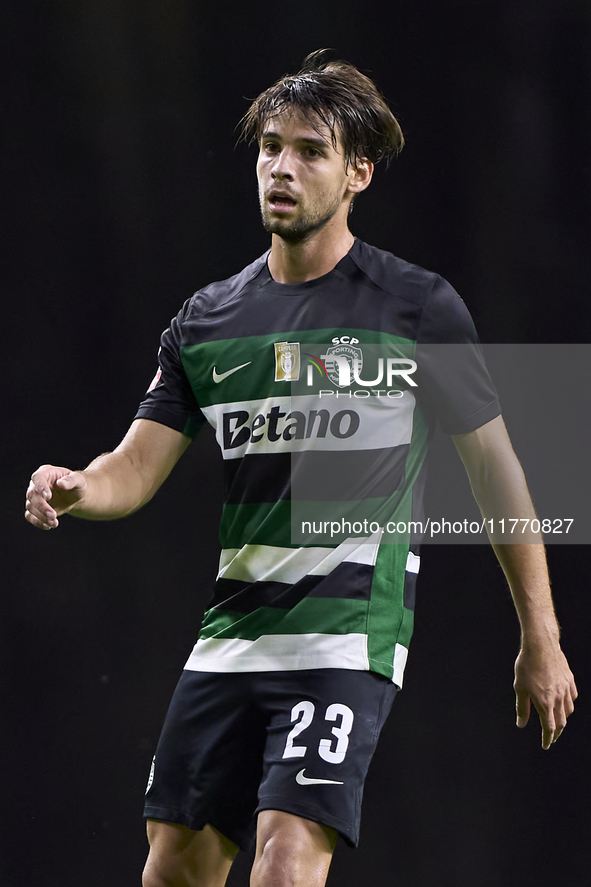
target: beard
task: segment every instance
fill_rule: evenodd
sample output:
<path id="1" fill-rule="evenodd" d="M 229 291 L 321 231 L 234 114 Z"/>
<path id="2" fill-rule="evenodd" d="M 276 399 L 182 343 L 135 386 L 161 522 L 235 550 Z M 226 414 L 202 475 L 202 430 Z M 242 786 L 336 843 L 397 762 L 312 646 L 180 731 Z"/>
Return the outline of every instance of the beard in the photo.
<path id="1" fill-rule="evenodd" d="M 341 199 L 337 194 L 330 205 L 303 213 L 296 219 L 292 221 L 279 218 L 274 218 L 267 206 L 263 195 L 259 195 L 262 220 L 263 227 L 267 233 L 275 234 L 290 244 L 302 243 L 327 224 L 336 214 L 341 204 Z"/>

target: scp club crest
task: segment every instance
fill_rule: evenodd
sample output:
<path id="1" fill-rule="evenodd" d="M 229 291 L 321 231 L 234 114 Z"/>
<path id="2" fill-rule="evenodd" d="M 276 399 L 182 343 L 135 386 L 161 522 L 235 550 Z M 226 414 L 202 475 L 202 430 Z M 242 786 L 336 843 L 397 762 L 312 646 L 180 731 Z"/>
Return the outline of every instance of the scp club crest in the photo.
<path id="1" fill-rule="evenodd" d="M 300 343 L 274 343 L 275 357 L 275 381 L 295 381 L 299 379 L 301 363 L 300 348 Z"/>
<path id="2" fill-rule="evenodd" d="M 363 365 L 363 354 L 361 349 L 350 344 L 341 343 L 327 348 L 325 354 L 325 363 L 327 375 L 333 384 L 340 387 L 338 361 L 330 359 L 332 355 L 345 358 L 349 364 L 350 371 L 349 375 L 352 380 L 354 377 L 353 371 L 355 370 L 359 378 Z"/>

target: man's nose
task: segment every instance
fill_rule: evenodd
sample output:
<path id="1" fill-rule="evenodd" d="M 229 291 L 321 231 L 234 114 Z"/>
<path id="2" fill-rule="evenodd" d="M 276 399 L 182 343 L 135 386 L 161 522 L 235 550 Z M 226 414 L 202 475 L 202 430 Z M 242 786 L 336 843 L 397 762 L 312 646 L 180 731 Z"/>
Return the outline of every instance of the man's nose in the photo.
<path id="1" fill-rule="evenodd" d="M 277 155 L 271 170 L 272 177 L 276 180 L 293 180 L 293 174 L 288 151 L 283 150 Z"/>

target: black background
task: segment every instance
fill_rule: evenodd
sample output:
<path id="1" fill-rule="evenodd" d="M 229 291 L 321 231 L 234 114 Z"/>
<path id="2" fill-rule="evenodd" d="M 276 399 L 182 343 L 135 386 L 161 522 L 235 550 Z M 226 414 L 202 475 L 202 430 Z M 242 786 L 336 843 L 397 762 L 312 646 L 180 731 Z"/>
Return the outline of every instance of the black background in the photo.
<path id="1" fill-rule="evenodd" d="M 0 887 L 125 887 L 139 883 L 146 847 L 141 816 L 142 794 L 167 701 L 193 642 L 216 566 L 219 471 L 210 437 L 196 441 L 150 507 L 124 522 L 103 525 L 64 519 L 58 532 L 37 532 L 20 517 L 28 476 L 41 461 L 80 467 L 121 439 L 155 370 L 159 333 L 196 288 L 237 271 L 268 246 L 258 220 L 253 149 L 234 148 L 236 123 L 257 94 L 314 49 L 327 45 L 374 77 L 401 119 L 408 146 L 389 170 L 378 169 L 370 191 L 358 201 L 351 221 L 354 234 L 446 276 L 465 298 L 486 342 L 588 342 L 591 330 L 589 305 L 591 13 L 587 0 L 499 0 L 292 4 L 127 0 L 50 1 L 4 5 L 0 21 L 3 45 L 3 361 L 4 469 L 1 659 L 2 689 Z M 360 850 L 337 852 L 328 884 L 412 887 L 586 886 L 589 876 L 588 628 L 589 614 L 587 547 L 553 547 L 549 553 L 565 646 L 583 694 L 578 709 L 557 747 L 541 752 L 538 726 L 515 730 L 511 681 L 519 633 L 508 591 L 488 547 L 429 547 L 424 554 L 415 633 L 404 692 L 398 697 L 368 780 Z M 588 410 L 588 379 L 574 379 L 580 409 Z M 247 884 L 247 859 L 230 875 L 234 887 Z"/>

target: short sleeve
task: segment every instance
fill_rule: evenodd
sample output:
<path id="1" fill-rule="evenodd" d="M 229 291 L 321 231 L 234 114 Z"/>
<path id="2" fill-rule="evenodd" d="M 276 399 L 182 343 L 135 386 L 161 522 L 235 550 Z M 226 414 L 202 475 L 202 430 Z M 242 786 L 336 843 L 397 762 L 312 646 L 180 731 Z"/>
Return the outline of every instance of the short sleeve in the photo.
<path id="1" fill-rule="evenodd" d="M 471 315 L 462 299 L 449 283 L 437 275 L 430 294 L 425 305 L 419 327 L 416 352 L 417 368 L 416 377 L 420 392 L 421 403 L 429 415 L 436 418 L 442 429 L 449 434 L 460 434 L 475 430 L 499 415 L 501 410 L 496 391 L 486 366 L 482 350 Z"/>
<path id="2" fill-rule="evenodd" d="M 149 419 L 172 428 L 190 437 L 195 437 L 205 420 L 194 395 L 180 359 L 180 352 L 183 319 L 188 306 L 187 302 L 181 312 L 172 321 L 169 328 L 162 334 L 158 358 L 159 366 L 156 374 L 134 418 Z"/>

